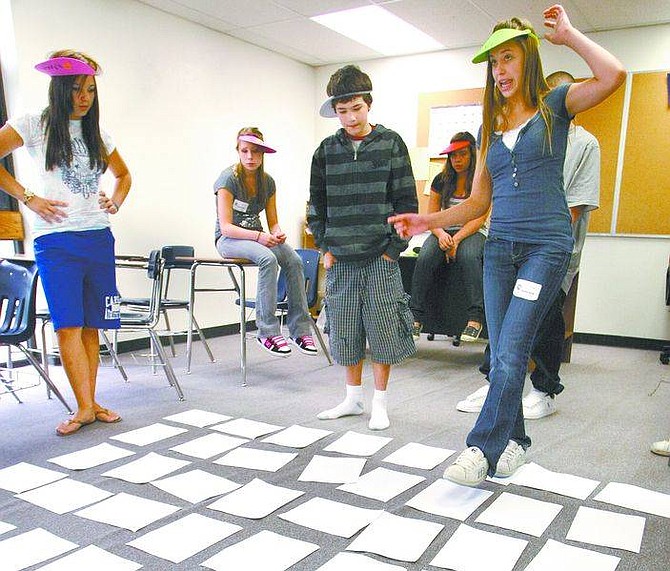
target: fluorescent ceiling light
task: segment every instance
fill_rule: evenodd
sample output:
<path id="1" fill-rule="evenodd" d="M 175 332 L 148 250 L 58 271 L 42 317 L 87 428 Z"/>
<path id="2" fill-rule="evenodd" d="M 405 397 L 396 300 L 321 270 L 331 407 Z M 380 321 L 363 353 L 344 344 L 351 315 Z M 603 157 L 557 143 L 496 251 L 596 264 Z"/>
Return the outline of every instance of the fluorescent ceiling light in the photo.
<path id="1" fill-rule="evenodd" d="M 386 10 L 376 5 L 362 7 L 316 16 L 310 19 L 376 51 L 384 55 L 397 55 L 411 53 L 418 53 L 443 49 L 444 46 L 423 32 Z"/>

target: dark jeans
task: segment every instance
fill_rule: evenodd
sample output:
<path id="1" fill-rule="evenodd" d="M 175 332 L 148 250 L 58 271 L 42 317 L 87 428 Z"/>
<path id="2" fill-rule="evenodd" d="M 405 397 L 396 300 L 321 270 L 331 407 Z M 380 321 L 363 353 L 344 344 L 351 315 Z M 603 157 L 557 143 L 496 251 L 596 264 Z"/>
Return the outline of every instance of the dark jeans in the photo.
<path id="1" fill-rule="evenodd" d="M 481 233 L 477 232 L 462 241 L 458 246 L 455 262 L 449 262 L 449 271 L 459 272 L 461 285 L 464 289 L 468 305 L 467 314 L 468 320 L 483 322 L 484 312 L 483 287 L 483 254 L 485 238 Z M 440 249 L 438 239 L 431 233 L 422 246 L 416 263 L 412 279 L 410 307 L 416 321 L 423 322 L 429 309 L 427 305 L 429 293 L 434 287 L 435 281 L 434 275 L 440 267 L 446 263 L 445 252 Z"/>
<path id="2" fill-rule="evenodd" d="M 540 326 L 535 338 L 531 356 L 536 366 L 530 377 L 534 388 L 540 391 L 547 393 L 552 397 L 561 393 L 565 389 L 560 380 L 559 372 L 563 353 L 563 347 L 565 335 L 565 323 L 562 311 L 566 296 L 565 292 L 561 289 L 546 314 Z M 487 344 L 484 356 L 484 360 L 479 369 L 487 378 L 490 370 L 490 348 Z"/>
<path id="3" fill-rule="evenodd" d="M 531 444 L 530 438 L 526 435 L 522 407 L 522 393 L 527 367 L 536 333 L 542 320 L 555 298 L 565 274 L 571 253 L 564 251 L 551 244 L 538 244 L 513 242 L 497 239 L 490 239 L 486 241 L 484 263 L 484 284 L 487 322 L 491 352 L 490 388 L 482 409 L 477 420 L 466 441 L 468 446 L 475 446 L 483 452 L 489 463 L 489 475 L 494 475 L 499 457 L 511 439 L 527 448 Z"/>

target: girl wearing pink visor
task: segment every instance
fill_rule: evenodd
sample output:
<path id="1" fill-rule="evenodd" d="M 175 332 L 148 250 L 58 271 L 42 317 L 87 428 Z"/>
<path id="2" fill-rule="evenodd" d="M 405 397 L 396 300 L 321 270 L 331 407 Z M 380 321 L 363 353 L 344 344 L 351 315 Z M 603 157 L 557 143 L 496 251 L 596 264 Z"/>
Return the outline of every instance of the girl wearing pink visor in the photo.
<path id="1" fill-rule="evenodd" d="M 23 146 L 34 160 L 40 183 L 34 191 L 24 187 L 0 166 L 0 188 L 23 203 L 35 216 L 32 224 L 35 257 L 57 338 L 62 362 L 77 402 L 77 410 L 73 417 L 58 425 L 56 433 L 63 436 L 73 434 L 83 426 L 95 422 L 112 423 L 122 420 L 118 414 L 100 405 L 95 398 L 99 346 L 98 329 L 113 329 L 119 326 L 119 299 L 115 276 L 114 239 L 111 232 L 109 216 L 117 214 L 130 189 L 131 177 L 111 138 L 99 125 L 99 109 L 96 79 L 101 67 L 90 56 L 71 50 L 56 51 L 35 68 L 51 77 L 49 88 L 49 104 L 41 113 L 12 117 L 0 131 L 0 158 Z M 112 174 L 112 189 L 109 197 L 100 187 L 101 176 L 107 171 Z"/>
<path id="2" fill-rule="evenodd" d="M 285 357 L 290 355 L 291 349 L 281 332 L 280 323 L 276 314 L 278 268 L 286 275 L 288 309 L 287 324 L 290 334 L 289 340 L 300 352 L 313 356 L 318 352 L 311 336 L 311 318 L 308 311 L 305 289 L 305 281 L 301 258 L 286 242 L 286 236 L 279 225 L 276 206 L 276 187 L 274 179 L 264 171 L 264 154 L 277 152 L 264 142 L 262 133 L 256 127 L 245 127 L 238 132 L 236 147 L 240 161 L 223 170 L 213 185 L 218 213 L 215 229 L 215 241 L 217 249 L 224 258 L 245 258 L 253 261 L 259 268 L 256 298 L 256 323 L 258 330 L 257 339 L 259 346 L 274 356 Z M 269 231 L 264 231 L 260 218 L 261 211 L 265 211 Z"/>

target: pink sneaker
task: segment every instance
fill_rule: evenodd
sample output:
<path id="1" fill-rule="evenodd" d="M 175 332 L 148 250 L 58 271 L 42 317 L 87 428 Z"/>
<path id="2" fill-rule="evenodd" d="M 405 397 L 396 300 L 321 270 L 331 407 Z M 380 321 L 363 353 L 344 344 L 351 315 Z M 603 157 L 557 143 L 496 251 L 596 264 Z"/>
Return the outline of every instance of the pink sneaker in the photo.
<path id="1" fill-rule="evenodd" d="M 312 335 L 304 335 L 304 336 L 293 338 L 291 336 L 290 341 L 303 353 L 309 355 L 315 355 L 319 352 L 316 347 Z"/>
<path id="2" fill-rule="evenodd" d="M 257 341 L 261 347 L 274 356 L 283 357 L 290 356 L 291 350 L 285 338 L 281 335 L 275 335 L 277 336 L 264 337 L 266 338 L 257 337 Z"/>

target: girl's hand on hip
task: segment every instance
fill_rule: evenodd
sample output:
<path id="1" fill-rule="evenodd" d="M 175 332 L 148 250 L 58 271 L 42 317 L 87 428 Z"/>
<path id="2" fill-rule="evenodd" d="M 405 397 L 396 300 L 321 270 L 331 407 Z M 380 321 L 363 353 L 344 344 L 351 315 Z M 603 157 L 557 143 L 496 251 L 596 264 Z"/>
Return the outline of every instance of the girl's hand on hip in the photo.
<path id="1" fill-rule="evenodd" d="M 55 200 L 46 199 L 35 195 L 29 202 L 25 203 L 25 206 L 35 213 L 41 218 L 47 222 L 52 223 L 59 223 L 68 217 L 67 213 L 59 207 L 69 206 L 67 202 Z"/>
<path id="2" fill-rule="evenodd" d="M 98 201 L 100 208 L 109 214 L 114 214 L 118 213 L 119 209 L 118 205 L 114 202 L 111 198 L 107 197 L 104 191 L 100 191 Z"/>

